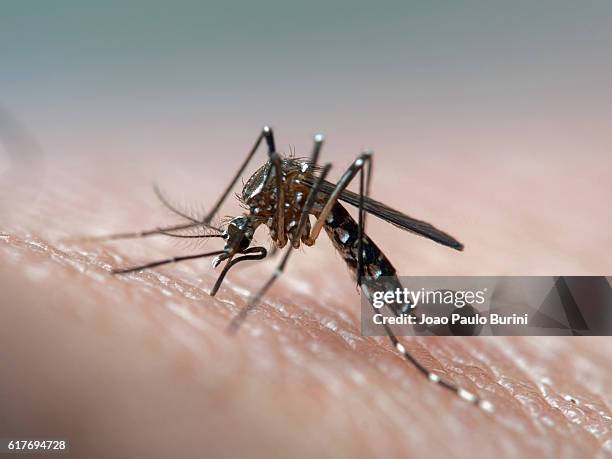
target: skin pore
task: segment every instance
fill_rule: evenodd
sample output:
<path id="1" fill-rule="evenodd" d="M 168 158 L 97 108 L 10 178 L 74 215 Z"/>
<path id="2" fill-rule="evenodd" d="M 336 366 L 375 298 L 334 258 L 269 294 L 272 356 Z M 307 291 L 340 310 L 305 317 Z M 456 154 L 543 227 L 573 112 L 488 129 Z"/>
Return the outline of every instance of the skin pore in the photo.
<path id="1" fill-rule="evenodd" d="M 0 352 L 3 369 L 0 384 L 0 437 L 57 437 L 69 440 L 73 457 L 240 457 L 363 457 L 605 457 L 612 453 L 611 372 L 610 338 L 551 337 L 403 338 L 402 343 L 427 367 L 495 404 L 495 413 L 487 414 L 426 380 L 382 338 L 362 337 L 359 330 L 359 296 L 345 266 L 323 233 L 314 247 L 295 252 L 285 273 L 233 337 L 226 333 L 227 324 L 271 273 L 280 258 L 245 264 L 231 273 L 214 299 L 207 294 L 217 275 L 206 258 L 123 276 L 111 276 L 110 270 L 177 255 L 218 249 L 222 243 L 210 239 L 203 247 L 160 237 L 95 244 L 61 242 L 65 237 L 144 229 L 182 221 L 161 209 L 150 188 L 150 178 L 164 176 L 164 187 L 185 196 L 209 198 L 222 189 L 232 169 L 212 175 L 201 158 L 197 172 L 163 172 L 163 161 L 136 170 L 120 160 L 95 158 L 54 161 L 39 175 L 3 177 L 0 236 Z M 555 238 L 543 236 L 558 225 L 556 211 L 540 212 L 542 203 L 530 195 L 529 178 L 506 176 L 496 197 L 482 193 L 483 183 L 466 182 L 463 197 L 453 210 L 443 204 L 451 192 L 440 187 L 409 200 L 395 194 L 389 165 L 380 165 L 373 178 L 374 197 L 448 230 L 467 245 L 463 255 L 370 219 L 367 232 L 386 252 L 401 274 L 600 274 L 610 267 L 595 247 L 586 249 L 571 230 Z M 426 179 L 434 170 L 441 183 L 453 176 L 453 166 L 424 161 L 417 165 L 423 173 L 412 179 L 416 190 L 428 189 Z M 587 239 L 605 244 L 609 236 L 593 222 Z M 487 230 L 476 224 L 477 209 L 487 209 Z M 484 177 L 485 160 L 473 163 L 473 177 Z M 503 186 L 520 184 L 514 196 L 505 195 Z M 519 210 L 511 205 L 521 192 L 525 201 Z M 238 215 L 240 211 L 230 203 L 223 215 Z M 266 234 L 257 232 L 259 243 L 267 244 Z"/>

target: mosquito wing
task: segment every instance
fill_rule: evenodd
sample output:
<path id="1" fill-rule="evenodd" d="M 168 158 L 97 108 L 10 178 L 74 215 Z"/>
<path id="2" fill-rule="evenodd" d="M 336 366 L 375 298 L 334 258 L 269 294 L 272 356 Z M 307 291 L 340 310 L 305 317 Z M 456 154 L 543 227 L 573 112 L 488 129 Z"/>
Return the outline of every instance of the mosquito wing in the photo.
<path id="1" fill-rule="evenodd" d="M 363 203 L 365 211 L 382 219 L 391 223 L 400 228 L 430 239 L 436 242 L 460 251 L 464 249 L 464 245 L 448 234 L 436 228 L 432 225 L 426 222 L 415 219 L 396 210 L 380 202 L 370 198 L 364 197 Z M 340 193 L 339 199 L 356 207 L 359 207 L 360 199 L 360 195 L 346 189 Z M 321 184 L 321 192 L 330 195 L 337 185 L 326 181 Z M 312 186 L 312 182 L 307 184 Z"/>

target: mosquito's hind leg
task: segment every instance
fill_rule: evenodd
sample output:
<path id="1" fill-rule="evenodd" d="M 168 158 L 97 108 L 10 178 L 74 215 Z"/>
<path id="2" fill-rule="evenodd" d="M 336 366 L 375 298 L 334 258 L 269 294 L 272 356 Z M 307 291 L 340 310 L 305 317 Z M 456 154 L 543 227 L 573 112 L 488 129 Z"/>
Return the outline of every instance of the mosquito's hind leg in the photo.
<path id="1" fill-rule="evenodd" d="M 471 392 L 441 377 L 437 374 L 431 372 L 418 361 L 405 347 L 398 339 L 387 323 L 382 323 L 385 331 L 394 348 L 397 349 L 405 360 L 412 364 L 417 370 L 431 381 L 453 392 L 466 401 L 476 405 L 483 410 L 489 412 L 494 412 L 494 405 L 490 402 L 480 398 Z"/>

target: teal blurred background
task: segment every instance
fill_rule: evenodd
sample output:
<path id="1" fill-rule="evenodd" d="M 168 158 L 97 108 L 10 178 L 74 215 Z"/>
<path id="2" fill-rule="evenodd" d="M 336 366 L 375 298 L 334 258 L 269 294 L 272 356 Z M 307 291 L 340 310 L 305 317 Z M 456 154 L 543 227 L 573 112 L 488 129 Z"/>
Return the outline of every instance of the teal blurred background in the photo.
<path id="1" fill-rule="evenodd" d="M 405 232 L 377 218 L 368 218 L 367 232 L 403 276 L 606 275 L 612 274 L 612 1 L 531 0 L 280 2 L 0 0 L 0 298 L 0 325 L 0 418 L 46 438 L 53 432 L 87 446 L 107 457 L 128 456 L 137 444 L 152 452 L 131 457 L 188 456 L 225 456 L 240 448 L 257 457 L 259 447 L 306 456 L 314 448 L 338 457 L 348 444 L 356 454 L 436 456 L 467 451 L 481 457 L 530 457 L 550 451 L 589 456 L 610 446 L 609 389 L 609 342 L 500 341 L 495 346 L 437 342 L 414 348 L 419 361 L 483 393 L 499 392 L 499 417 L 477 420 L 480 413 L 405 375 L 378 349 L 356 340 L 359 297 L 344 263 L 325 236 L 292 257 L 284 275 L 272 288 L 249 333 L 227 338 L 224 329 L 249 293 L 261 288 L 280 258 L 233 269 L 215 302 L 206 295 L 218 274 L 206 259 L 169 266 L 131 278 L 111 279 L 106 270 L 221 247 L 220 241 L 210 240 L 206 249 L 159 238 L 73 245 L 65 239 L 155 228 L 180 222 L 154 198 L 153 181 L 182 209 L 200 217 L 214 203 L 265 123 L 275 127 L 279 150 L 308 156 L 315 131 L 328 135 L 321 159 L 333 162 L 332 181 L 366 146 L 375 149 L 372 197 L 452 234 L 467 247 L 460 253 Z M 218 219 L 243 213 L 235 199 L 229 199 Z M 268 248 L 270 237 L 262 226 L 254 239 Z M 262 153 L 245 174 L 245 179 L 266 159 Z M 368 435 L 353 437 L 347 427 L 362 429 Z"/>
<path id="2" fill-rule="evenodd" d="M 290 143 L 299 145 L 298 154 L 309 148 L 312 132 L 325 131 L 336 151 L 333 156 L 346 162 L 365 146 L 389 155 L 464 154 L 479 150 L 506 160 L 509 155 L 608 155 L 612 144 L 610 132 L 612 93 L 612 3 L 608 1 L 561 1 L 293 2 L 114 1 L 110 2 L 56 1 L 3 1 L 0 7 L 0 104 L 24 122 L 36 135 L 49 155 L 64 153 L 81 155 L 110 154 L 210 154 L 206 143 L 242 153 L 261 125 L 269 122 L 279 129 L 279 145 L 286 151 Z"/>

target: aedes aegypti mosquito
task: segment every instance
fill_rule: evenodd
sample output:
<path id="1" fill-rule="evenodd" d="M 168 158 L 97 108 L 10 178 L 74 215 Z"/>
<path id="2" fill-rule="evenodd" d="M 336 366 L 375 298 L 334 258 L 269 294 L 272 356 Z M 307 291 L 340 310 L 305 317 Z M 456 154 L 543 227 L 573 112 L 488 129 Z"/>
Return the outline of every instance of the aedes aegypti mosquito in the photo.
<path id="1" fill-rule="evenodd" d="M 231 331 L 236 332 L 250 310 L 254 308 L 283 271 L 293 250 L 299 248 L 301 243 L 310 246 L 314 244 L 322 229 L 327 233 L 336 249 L 342 256 L 361 290 L 369 299 L 373 289 L 394 289 L 401 286 L 394 267 L 378 247 L 364 232 L 366 213 L 370 213 L 400 228 L 417 234 L 454 249 L 463 250 L 463 244 L 428 223 L 414 219 L 368 197 L 371 174 L 372 153 L 367 151 L 360 154 L 335 184 L 325 180 L 331 167 L 330 163 L 319 166 L 319 156 L 324 139 L 322 135 L 315 135 L 313 151 L 309 159 L 283 157 L 277 152 L 272 128 L 265 126 L 239 169 L 210 212 L 201 220 L 195 219 L 171 205 L 156 188 L 156 193 L 161 202 L 172 211 L 190 222 L 183 224 L 132 233 L 124 233 L 88 239 L 98 241 L 102 240 L 134 238 L 158 235 L 180 238 L 222 238 L 226 243 L 222 250 L 170 258 L 134 267 L 113 270 L 113 274 L 124 274 L 172 263 L 206 257 L 214 257 L 212 264 L 216 268 L 222 261 L 226 262 L 210 293 L 213 297 L 218 291 L 229 270 L 238 263 L 249 260 L 263 260 L 268 254 L 265 247 L 251 245 L 255 231 L 262 225 L 267 227 L 275 249 L 281 249 L 289 244 L 274 273 L 231 322 L 229 327 Z M 231 219 L 223 229 L 210 224 L 213 219 L 252 159 L 264 139 L 267 145 L 268 161 L 248 179 L 239 198 L 249 212 Z M 427 378 L 488 412 L 494 410 L 491 403 L 429 371 L 415 359 L 394 334 L 388 325 L 384 324 L 385 331 L 394 347 Z M 340 201 L 350 204 L 358 208 L 358 223 L 352 218 Z M 346 187 L 359 173 L 359 193 L 350 192 Z M 390 307 L 393 314 L 398 315 L 407 312 L 411 305 L 407 303 L 401 307 Z M 180 234 L 181 230 L 191 228 L 205 230 L 208 234 Z M 311 214 L 315 218 L 314 225 L 310 220 Z"/>

